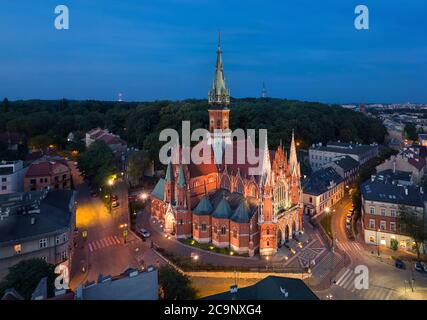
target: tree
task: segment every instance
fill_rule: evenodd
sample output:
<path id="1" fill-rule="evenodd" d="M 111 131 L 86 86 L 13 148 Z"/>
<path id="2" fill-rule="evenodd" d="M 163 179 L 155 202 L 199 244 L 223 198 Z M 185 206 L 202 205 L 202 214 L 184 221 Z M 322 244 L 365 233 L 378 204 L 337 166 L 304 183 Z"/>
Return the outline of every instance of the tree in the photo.
<path id="1" fill-rule="evenodd" d="M 2 105 L 3 109 L 3 112 L 6 113 L 10 110 L 9 109 L 10 104 L 8 98 L 4 98 Z"/>
<path id="2" fill-rule="evenodd" d="M 23 260 L 9 268 L 9 272 L 5 278 L 0 284 L 0 295 L 1 297 L 6 289 L 13 288 L 18 292 L 26 299 L 30 299 L 39 282 L 43 277 L 47 277 L 48 291 L 48 295 L 52 296 L 54 292 L 54 281 L 56 276 L 54 272 L 55 266 L 46 262 L 42 259 L 36 258 L 27 260 Z"/>
<path id="3" fill-rule="evenodd" d="M 116 166 L 114 162 L 114 155 L 110 148 L 101 140 L 97 140 L 88 147 L 86 151 L 81 154 L 78 159 L 78 167 L 83 176 L 94 185 L 99 186 L 103 185 L 109 176 L 113 175 L 116 170 Z"/>
<path id="4" fill-rule="evenodd" d="M 197 294 L 197 290 L 193 287 L 190 279 L 188 276 L 184 275 L 177 271 L 172 267 L 168 265 L 160 267 L 159 272 L 159 276 L 160 292 L 161 299 L 168 300 L 191 300 L 196 298 Z"/>
<path id="5" fill-rule="evenodd" d="M 424 222 L 423 210 L 418 211 L 411 207 L 403 205 L 399 206 L 398 220 L 401 227 L 401 233 L 406 234 L 412 238 L 415 244 L 415 249 L 417 254 L 418 260 L 420 257 L 420 248 L 421 246 L 427 238 L 426 235 L 426 228 Z"/>
<path id="6" fill-rule="evenodd" d="M 390 242 L 390 248 L 395 251 L 397 251 L 398 247 L 398 241 L 395 239 L 391 239 Z"/>
<path id="7" fill-rule="evenodd" d="M 416 126 L 413 124 L 406 124 L 404 128 L 405 137 L 410 140 L 412 140 L 414 141 L 418 139 L 417 130 Z"/>
<path id="8" fill-rule="evenodd" d="M 28 144 L 28 146 L 32 149 L 41 150 L 46 149 L 46 148 L 53 143 L 53 139 L 47 135 L 43 134 L 42 135 L 38 135 L 33 137 L 29 139 Z"/>
<path id="9" fill-rule="evenodd" d="M 129 177 L 129 181 L 131 185 L 139 185 L 144 176 L 144 172 L 148 169 L 151 163 L 150 159 L 141 151 L 140 151 L 136 153 L 130 158 L 128 165 L 128 170 L 127 170 Z"/>

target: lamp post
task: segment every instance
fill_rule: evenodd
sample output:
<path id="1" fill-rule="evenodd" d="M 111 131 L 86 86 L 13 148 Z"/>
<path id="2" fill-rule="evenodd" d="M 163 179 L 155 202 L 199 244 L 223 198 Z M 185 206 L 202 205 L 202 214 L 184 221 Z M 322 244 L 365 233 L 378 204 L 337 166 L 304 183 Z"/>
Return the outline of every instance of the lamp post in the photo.
<path id="1" fill-rule="evenodd" d="M 114 180 L 113 179 L 109 179 L 108 181 L 109 191 L 109 212 L 111 215 L 112 207 L 112 188 L 114 184 Z"/>
<path id="2" fill-rule="evenodd" d="M 122 231 L 123 229 L 122 235 L 123 233 L 124 240 L 124 244 L 126 244 L 126 241 L 128 233 L 127 226 L 129 226 L 125 223 L 126 224 L 122 224 L 119 226 Z"/>
<path id="3" fill-rule="evenodd" d="M 380 248 L 378 238 L 378 234 L 380 231 L 380 229 L 378 229 L 376 234 L 377 246 L 377 254 L 379 258 L 380 255 Z"/>

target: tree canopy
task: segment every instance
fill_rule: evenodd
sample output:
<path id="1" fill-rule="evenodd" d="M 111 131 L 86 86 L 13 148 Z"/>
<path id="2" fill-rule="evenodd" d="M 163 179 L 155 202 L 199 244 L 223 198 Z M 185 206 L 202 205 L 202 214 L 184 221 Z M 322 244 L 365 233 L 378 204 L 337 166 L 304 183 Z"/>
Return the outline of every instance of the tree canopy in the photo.
<path id="1" fill-rule="evenodd" d="M 189 277 L 180 273 L 170 266 L 162 266 L 159 270 L 159 278 L 160 292 L 161 299 L 168 300 L 191 300 L 196 298 L 197 294 L 196 289 L 192 286 L 191 281 Z"/>
<path id="2" fill-rule="evenodd" d="M 39 282 L 42 278 L 47 277 L 48 295 L 52 297 L 54 290 L 54 281 L 56 276 L 54 272 L 55 266 L 44 261 L 44 260 L 37 258 L 27 260 L 23 260 L 10 268 L 9 272 L 5 278 L 0 284 L 0 297 L 3 295 L 5 290 L 13 288 L 26 299 L 30 299 Z"/>
<path id="3" fill-rule="evenodd" d="M 87 148 L 85 152 L 81 153 L 78 159 L 78 168 L 86 180 L 90 181 L 94 185 L 99 186 L 104 185 L 106 181 L 109 176 L 113 175 L 116 170 L 116 166 L 114 160 L 114 156 L 111 150 L 102 140 L 98 140 L 93 143 Z"/>
<path id="4" fill-rule="evenodd" d="M 115 102 L 90 100 L 84 101 L 63 100 L 39 100 L 15 101 L 9 103 L 8 112 L 2 114 L 0 121 L 0 132 L 18 132 L 30 139 L 43 134 L 43 141 L 48 141 L 61 148 L 67 144 L 68 132 L 79 132 L 83 134 L 96 126 L 107 128 L 127 141 L 129 145 L 147 151 L 151 160 L 158 161 L 158 151 L 163 143 L 159 142 L 159 133 L 167 127 L 181 131 L 181 121 L 190 120 L 192 129 L 208 127 L 208 104 L 206 100 L 189 99 L 177 101 L 129 102 Z M 386 130 L 380 121 L 354 111 L 345 109 L 335 105 L 270 98 L 259 99 L 253 98 L 231 99 L 230 129 L 268 129 L 269 144 L 271 148 L 276 148 L 281 139 L 285 145 L 290 143 L 291 133 L 293 129 L 301 147 L 305 148 L 314 143 L 336 140 L 370 143 L 374 142 L 383 143 Z"/>
<path id="5" fill-rule="evenodd" d="M 421 246 L 427 238 L 426 225 L 425 227 L 423 211 L 418 211 L 411 207 L 402 205 L 399 207 L 398 220 L 401 227 L 401 232 L 410 236 L 414 241 L 418 259 L 420 258 L 420 252 Z"/>

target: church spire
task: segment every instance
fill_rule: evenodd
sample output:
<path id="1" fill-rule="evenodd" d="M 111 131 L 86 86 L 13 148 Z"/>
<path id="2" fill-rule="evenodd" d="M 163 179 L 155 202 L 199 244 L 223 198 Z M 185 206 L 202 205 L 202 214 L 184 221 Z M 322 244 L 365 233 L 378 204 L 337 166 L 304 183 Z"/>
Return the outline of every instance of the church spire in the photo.
<path id="1" fill-rule="evenodd" d="M 218 33 L 218 41 L 217 56 L 215 73 L 213 83 L 212 89 L 208 92 L 208 98 L 209 104 L 213 105 L 224 106 L 228 106 L 230 102 L 229 90 L 228 89 L 225 82 L 225 78 L 224 74 L 222 58 L 222 51 L 220 45 L 220 33 Z"/>
<path id="2" fill-rule="evenodd" d="M 292 130 L 292 137 L 290 149 L 290 153 L 289 162 L 291 173 L 293 175 L 297 175 L 298 173 L 298 163 L 296 149 L 294 134 L 294 130 Z"/>

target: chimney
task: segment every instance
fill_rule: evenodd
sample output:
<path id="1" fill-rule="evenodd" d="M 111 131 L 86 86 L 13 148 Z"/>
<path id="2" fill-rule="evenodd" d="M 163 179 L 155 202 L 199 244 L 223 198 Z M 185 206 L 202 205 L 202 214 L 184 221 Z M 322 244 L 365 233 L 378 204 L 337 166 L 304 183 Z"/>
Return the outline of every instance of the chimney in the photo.
<path id="1" fill-rule="evenodd" d="M 420 194 L 424 194 L 424 192 L 423 187 L 420 187 Z"/>
<path id="2" fill-rule="evenodd" d="M 396 173 L 396 162 L 393 162 L 393 173 Z"/>
<path id="3" fill-rule="evenodd" d="M 36 218 L 35 217 L 31 217 L 31 225 L 34 225 L 36 222 Z"/>
<path id="4" fill-rule="evenodd" d="M 407 197 L 409 192 L 408 189 L 406 186 L 404 187 L 405 191 L 405 194 Z"/>

